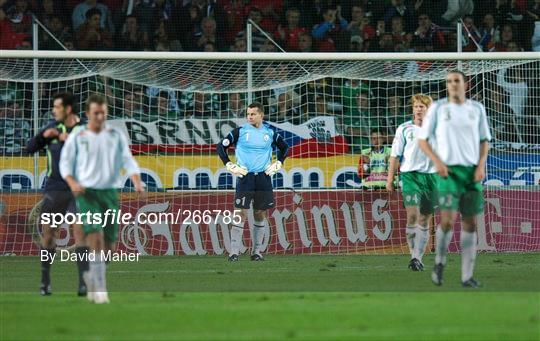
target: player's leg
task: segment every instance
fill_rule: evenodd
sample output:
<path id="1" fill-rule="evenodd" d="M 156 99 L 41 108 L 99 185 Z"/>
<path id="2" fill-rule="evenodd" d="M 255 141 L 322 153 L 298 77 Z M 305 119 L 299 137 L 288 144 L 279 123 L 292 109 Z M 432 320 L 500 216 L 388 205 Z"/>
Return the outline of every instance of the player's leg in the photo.
<path id="1" fill-rule="evenodd" d="M 414 252 L 415 248 L 415 242 L 417 231 L 418 220 L 420 213 L 419 209 L 421 190 L 420 174 L 417 172 L 406 172 L 401 174 L 402 186 L 402 197 L 406 212 L 406 238 L 411 258 L 408 267 L 414 271 L 418 271 L 419 262 L 417 260 Z"/>
<path id="2" fill-rule="evenodd" d="M 419 212 L 417 227 L 417 231 L 415 237 L 415 258 L 419 260 L 421 270 L 423 270 L 423 265 L 422 261 L 429 238 L 429 225 L 432 219 L 434 211 L 435 211 L 437 184 L 434 174 L 422 174 L 423 180 L 423 187 L 424 191 L 421 195 L 420 201 Z"/>
<path id="3" fill-rule="evenodd" d="M 108 303 L 108 297 L 105 285 L 105 269 L 106 269 L 104 253 L 105 248 L 104 235 L 103 231 L 96 229 L 87 234 L 86 239 L 91 255 L 89 261 L 89 271 L 84 275 L 88 290 L 88 297 L 90 301 L 97 303 Z"/>
<path id="4" fill-rule="evenodd" d="M 41 274 L 40 291 L 41 295 L 51 295 L 51 282 L 50 271 L 52 260 L 55 254 L 56 250 L 56 240 L 58 232 L 58 228 L 53 228 L 48 224 L 43 224 L 42 227 L 41 248 L 40 252 L 41 266 Z"/>
<path id="5" fill-rule="evenodd" d="M 405 206 L 406 212 L 406 237 L 409 250 L 411 257 L 411 259 L 414 258 L 414 254 L 415 244 L 414 244 L 417 231 L 417 227 L 419 215 L 420 215 L 419 208 L 417 205 L 408 203 L 410 204 Z"/>
<path id="6" fill-rule="evenodd" d="M 41 272 L 40 291 L 41 295 L 51 295 L 51 279 L 50 272 L 52 260 L 56 252 L 56 241 L 59 229 L 51 227 L 50 224 L 43 224 L 42 227 L 41 241 L 40 258 L 41 265 L 40 268 Z M 61 198 L 58 191 L 45 192 L 41 212 L 41 213 L 58 214 L 65 212 Z"/>
<path id="7" fill-rule="evenodd" d="M 440 210 L 440 215 L 441 221 L 439 225 L 436 229 L 436 252 L 435 265 L 432 274 L 432 280 L 434 284 L 441 285 L 443 281 L 442 277 L 447 255 L 449 245 L 452 239 L 453 233 L 453 227 L 455 223 L 461 195 L 464 189 L 459 172 L 455 172 L 455 167 L 449 166 L 449 175 L 446 177 L 437 176 L 437 189 L 438 203 Z"/>
<path id="8" fill-rule="evenodd" d="M 78 296 L 86 296 L 87 290 L 83 277 L 84 272 L 89 271 L 88 254 L 89 249 L 86 244 L 85 238 L 85 234 L 82 226 L 74 223 L 71 227 L 72 229 L 75 241 L 75 252 L 77 255 L 77 260 L 78 278 L 79 282 L 78 287 Z"/>
<path id="9" fill-rule="evenodd" d="M 417 231 L 415 237 L 414 258 L 418 260 L 419 264 L 419 270 L 423 270 L 424 266 L 422 261 L 429 238 L 429 223 L 432 218 L 432 214 L 426 213 L 420 213 L 418 218 Z"/>
<path id="10" fill-rule="evenodd" d="M 108 299 L 106 291 L 104 287 L 105 279 L 105 262 L 103 250 L 105 250 L 103 229 L 102 224 L 94 224 L 84 221 L 83 228 L 86 235 L 86 243 L 89 249 L 89 270 L 83 273 L 83 277 L 87 288 L 87 298 L 91 301 L 97 303 L 107 303 Z M 101 201 L 104 194 L 99 191 L 87 188 L 84 193 L 76 197 L 77 207 L 80 212 L 90 212 L 90 214 L 99 214 L 104 218 Z"/>
<path id="11" fill-rule="evenodd" d="M 231 224 L 230 239 L 230 251 L 228 261 L 237 261 L 239 257 L 240 251 L 243 244 L 243 239 L 244 227 L 247 220 L 248 214 L 248 209 L 235 207 L 237 211 L 236 215 L 240 217 L 239 221 L 234 222 Z"/>
<path id="12" fill-rule="evenodd" d="M 237 179 L 237 184 L 235 194 L 235 210 L 239 210 L 236 215 L 241 217 L 240 221 L 233 219 L 230 231 L 230 250 L 228 260 L 231 261 L 237 261 L 239 256 L 241 247 L 242 247 L 244 227 L 247 220 L 248 213 L 251 203 L 255 186 L 254 173 L 249 173 L 245 176 Z"/>
<path id="13" fill-rule="evenodd" d="M 484 205 L 483 191 L 481 183 L 476 183 L 472 182 L 467 187 L 467 192 L 462 196 L 460 204 L 460 211 L 462 216 L 460 237 L 461 257 L 462 261 L 461 268 L 461 281 L 463 286 L 476 288 L 480 285 L 473 277 L 477 251 L 477 216 L 483 213 Z M 474 169 L 470 168 L 467 175 L 471 179 L 474 175 Z"/>
<path id="14" fill-rule="evenodd" d="M 254 225 L 252 230 L 253 234 L 252 238 L 253 246 L 251 260 L 255 261 L 259 261 L 264 260 L 262 253 L 262 246 L 264 238 L 265 222 L 267 218 L 267 210 L 260 210 L 256 209 L 254 212 Z"/>
<path id="15" fill-rule="evenodd" d="M 437 285 L 442 285 L 443 281 L 443 274 L 444 266 L 446 265 L 448 248 L 453 236 L 453 226 L 456 220 L 457 215 L 457 211 L 453 209 L 441 209 L 440 215 L 441 217 L 441 222 L 436 231 L 436 250 L 435 265 L 432 274 L 432 282 Z"/>
<path id="16" fill-rule="evenodd" d="M 260 173 L 256 176 L 255 187 L 255 191 L 253 200 L 254 214 L 253 239 L 254 247 L 253 247 L 251 259 L 254 261 L 258 261 L 263 260 L 262 253 L 262 243 L 264 239 L 264 232 L 267 216 L 267 210 L 273 208 L 275 204 L 273 193 L 272 178 L 264 173 Z"/>

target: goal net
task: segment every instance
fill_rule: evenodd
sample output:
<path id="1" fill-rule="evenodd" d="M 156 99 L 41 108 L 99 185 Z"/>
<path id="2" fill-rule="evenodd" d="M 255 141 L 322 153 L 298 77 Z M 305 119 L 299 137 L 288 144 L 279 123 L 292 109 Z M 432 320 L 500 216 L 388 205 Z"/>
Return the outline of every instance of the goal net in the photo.
<path id="1" fill-rule="evenodd" d="M 290 148 L 284 168 L 273 177 L 276 205 L 269 213 L 264 244 L 266 253 L 328 253 L 406 253 L 405 226 L 406 218 L 400 192 L 390 194 L 379 187 L 384 183 L 364 169 L 370 149 L 383 150 L 390 145 L 397 126 L 413 117 L 409 98 L 416 93 L 429 94 L 434 100 L 445 97 L 445 78 L 448 70 L 459 69 L 468 74 L 468 96 L 485 104 L 494 139 L 488 161 L 485 185 L 486 210 L 479 220 L 479 249 L 490 251 L 540 251 L 540 63 L 538 55 L 524 54 L 511 60 L 487 59 L 484 53 L 477 59 L 457 60 L 454 54 L 442 59 L 437 53 L 415 60 L 376 60 L 371 56 L 350 54 L 348 58 L 296 61 L 291 58 L 270 60 L 262 54 L 255 54 L 252 61 L 224 58 L 225 54 L 207 54 L 202 61 L 188 53 L 171 55 L 170 59 L 52 59 L 0 58 L 0 254 L 36 254 L 39 247 L 41 189 L 46 178 L 46 153 L 30 155 L 25 152 L 26 141 L 51 119 L 52 98 L 58 92 L 72 92 L 78 100 L 77 111 L 83 116 L 84 101 L 92 92 L 106 95 L 109 107 L 109 124 L 121 130 L 129 140 L 149 190 L 148 197 L 142 198 L 131 191 L 132 183 L 126 178 L 121 194 L 121 210 L 134 216 L 140 213 L 178 213 L 182 216 L 174 221 L 125 224 L 119 227 L 119 249 L 151 255 L 226 254 L 230 244 L 229 229 L 222 212 L 233 210 L 236 181 L 225 169 L 215 152 L 215 144 L 234 128 L 245 123 L 246 106 L 252 101 L 263 103 L 267 122 L 284 137 Z M 67 227 L 62 225 L 58 247 L 71 247 L 74 238 Z M 243 250 L 249 250 L 252 242 L 246 225 Z M 459 249 L 455 238 L 450 251 Z"/>

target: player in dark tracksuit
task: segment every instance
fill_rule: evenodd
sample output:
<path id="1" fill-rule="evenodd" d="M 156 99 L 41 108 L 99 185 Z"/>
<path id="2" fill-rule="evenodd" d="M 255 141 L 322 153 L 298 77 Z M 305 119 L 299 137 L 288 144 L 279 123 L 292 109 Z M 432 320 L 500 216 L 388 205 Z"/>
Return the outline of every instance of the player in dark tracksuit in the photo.
<path id="1" fill-rule="evenodd" d="M 229 172 L 239 177 L 236 188 L 235 201 L 235 207 L 240 209 L 241 221 L 234 222 L 231 231 L 231 239 L 229 261 L 234 261 L 238 260 L 245 222 L 247 218 L 247 212 L 253 200 L 254 217 L 253 238 L 254 243 L 251 258 L 255 261 L 263 260 L 261 246 L 264 236 L 263 232 L 268 209 L 274 207 L 274 200 L 272 188 L 271 176 L 277 173 L 281 168 L 287 153 L 288 147 L 283 138 L 273 130 L 263 120 L 264 114 L 262 105 L 258 103 L 248 105 L 247 114 L 247 123 L 235 129 L 222 140 L 217 146 L 217 152 Z M 235 146 L 236 163 L 231 162 L 226 151 L 231 144 Z M 273 146 L 277 147 L 277 160 L 272 163 Z"/>
<path id="2" fill-rule="evenodd" d="M 60 175 L 59 164 L 62 147 L 70 132 L 80 124 L 80 119 L 74 111 L 74 97 L 66 92 L 55 96 L 53 102 L 53 108 L 54 120 L 41 129 L 37 135 L 28 140 L 26 149 L 28 153 L 35 153 L 46 149 L 47 163 L 47 177 L 44 189 L 43 205 L 41 211 L 43 213 L 57 213 L 64 214 L 68 212 L 76 213 L 75 200 L 67 184 Z M 51 295 L 50 280 L 50 270 L 52 257 L 55 253 L 58 228 L 53 228 L 48 224 L 43 224 L 40 255 L 40 259 L 43 259 L 42 255 L 47 255 L 46 260 L 41 260 L 41 279 L 40 294 L 45 295 Z M 82 273 L 87 270 L 88 264 L 86 257 L 80 257 L 87 254 L 87 249 L 84 245 L 84 233 L 80 226 L 72 225 L 76 244 L 77 262 L 79 273 L 79 281 L 78 296 L 86 296 L 86 287 L 82 278 Z"/>

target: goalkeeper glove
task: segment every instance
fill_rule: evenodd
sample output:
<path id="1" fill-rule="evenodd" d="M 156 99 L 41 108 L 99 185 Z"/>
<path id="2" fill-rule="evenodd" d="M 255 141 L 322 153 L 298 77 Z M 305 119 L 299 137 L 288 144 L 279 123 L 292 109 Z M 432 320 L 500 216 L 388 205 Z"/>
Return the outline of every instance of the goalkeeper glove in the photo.
<path id="1" fill-rule="evenodd" d="M 282 167 L 282 163 L 280 161 L 276 161 L 268 166 L 265 170 L 265 173 L 270 176 L 272 176 L 278 172 Z"/>
<path id="2" fill-rule="evenodd" d="M 232 162 L 228 162 L 226 165 L 227 170 L 234 175 L 241 177 L 245 176 L 248 172 L 246 168 L 244 167 L 242 167 Z"/>

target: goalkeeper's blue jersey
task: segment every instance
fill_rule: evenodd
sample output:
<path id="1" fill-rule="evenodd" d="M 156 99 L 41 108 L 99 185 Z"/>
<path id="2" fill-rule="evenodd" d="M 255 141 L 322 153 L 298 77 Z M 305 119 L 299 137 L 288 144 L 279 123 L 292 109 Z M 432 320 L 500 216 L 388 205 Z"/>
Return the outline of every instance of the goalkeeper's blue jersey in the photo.
<path id="1" fill-rule="evenodd" d="M 248 123 L 238 128 L 227 136 L 236 147 L 235 149 L 236 163 L 241 166 L 247 168 L 248 172 L 258 173 L 259 172 L 263 172 L 270 164 L 272 160 L 273 144 L 275 139 L 278 135 L 272 130 L 268 124 L 263 123 L 260 128 L 256 128 Z"/>

